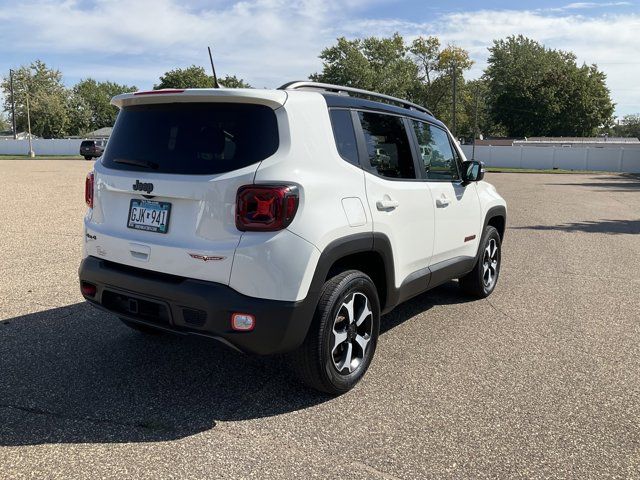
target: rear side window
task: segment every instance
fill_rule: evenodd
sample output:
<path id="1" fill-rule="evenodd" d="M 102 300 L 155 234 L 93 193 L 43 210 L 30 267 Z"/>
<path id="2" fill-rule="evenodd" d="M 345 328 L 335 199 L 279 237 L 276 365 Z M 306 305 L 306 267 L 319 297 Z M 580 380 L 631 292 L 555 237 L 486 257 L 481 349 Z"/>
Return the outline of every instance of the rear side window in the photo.
<path id="1" fill-rule="evenodd" d="M 402 118 L 397 116 L 368 112 L 359 112 L 360 119 L 368 152 L 369 162 L 377 171 L 379 175 L 391 178 L 415 179 L 415 168 L 408 137 Z"/>
<path id="2" fill-rule="evenodd" d="M 279 144 L 277 120 L 272 108 L 260 105 L 211 103 L 172 103 L 131 106 L 123 108 L 119 114 L 102 162 L 106 167 L 120 170 L 143 171 L 177 174 L 216 174 L 232 171 L 259 162 L 275 153 Z"/>
<path id="3" fill-rule="evenodd" d="M 334 110 L 330 110 L 330 115 L 334 137 L 338 151 L 343 158 L 348 162 L 354 165 L 359 165 L 357 143 L 350 110 Z"/>

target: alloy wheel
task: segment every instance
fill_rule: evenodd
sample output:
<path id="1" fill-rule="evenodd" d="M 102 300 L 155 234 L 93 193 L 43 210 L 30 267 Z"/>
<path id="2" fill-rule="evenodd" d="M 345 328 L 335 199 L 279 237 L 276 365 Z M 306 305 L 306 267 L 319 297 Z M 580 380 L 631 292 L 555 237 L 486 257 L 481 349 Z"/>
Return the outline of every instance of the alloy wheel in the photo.
<path id="1" fill-rule="evenodd" d="M 340 374 L 349 374 L 357 370 L 363 362 L 367 352 L 367 348 L 372 338 L 373 320 L 373 314 L 371 310 L 369 300 L 366 295 L 360 292 L 353 292 L 346 297 L 339 309 L 334 320 L 332 332 L 332 347 L 331 354 L 334 366 Z"/>
<path id="2" fill-rule="evenodd" d="M 498 254 L 498 246 L 495 239 L 491 238 L 483 254 L 483 283 L 486 288 L 491 288 L 496 281 L 498 272 L 499 257 Z"/>

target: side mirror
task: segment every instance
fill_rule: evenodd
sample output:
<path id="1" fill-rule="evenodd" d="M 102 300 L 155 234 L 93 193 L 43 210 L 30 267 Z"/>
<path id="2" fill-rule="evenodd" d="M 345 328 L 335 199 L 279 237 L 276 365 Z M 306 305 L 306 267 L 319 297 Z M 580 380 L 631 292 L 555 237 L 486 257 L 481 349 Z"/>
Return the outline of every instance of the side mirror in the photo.
<path id="1" fill-rule="evenodd" d="M 462 174 L 464 182 L 468 183 L 473 182 L 477 182 L 483 180 L 485 171 L 483 163 L 478 161 L 472 160 L 463 162 L 462 167 Z"/>

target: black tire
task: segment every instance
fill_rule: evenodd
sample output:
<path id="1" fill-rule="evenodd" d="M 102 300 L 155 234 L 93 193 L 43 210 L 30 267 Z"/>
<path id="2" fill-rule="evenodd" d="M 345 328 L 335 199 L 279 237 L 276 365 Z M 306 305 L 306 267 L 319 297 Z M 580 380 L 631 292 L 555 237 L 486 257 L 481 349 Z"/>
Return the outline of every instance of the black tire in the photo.
<path id="1" fill-rule="evenodd" d="M 119 318 L 123 323 L 130 328 L 139 332 L 149 335 L 160 335 L 165 333 L 163 330 L 155 328 L 151 326 L 146 325 L 131 321 L 124 318 Z"/>
<path id="2" fill-rule="evenodd" d="M 459 283 L 464 292 L 472 296 L 479 298 L 487 298 L 493 291 L 498 281 L 501 263 L 501 240 L 497 229 L 492 226 L 487 226 L 482 237 L 479 248 L 478 258 L 473 270 L 463 277 L 459 279 Z"/>
<path id="3" fill-rule="evenodd" d="M 376 287 L 370 278 L 360 271 L 350 270 L 339 274 L 330 279 L 324 284 L 311 326 L 302 346 L 288 356 L 291 366 L 303 383 L 317 390 L 334 395 L 345 393 L 356 385 L 366 372 L 373 358 L 378 340 L 380 320 L 380 307 Z M 334 325 L 341 336 L 334 335 Z M 351 314 L 346 304 L 351 304 Z M 345 335 L 343 342 L 338 341 Z M 347 362 L 347 358 L 351 358 L 351 362 Z M 364 349 L 360 346 L 365 343 Z"/>
<path id="4" fill-rule="evenodd" d="M 90 156 L 84 156 L 85 160 L 90 160 L 93 158 Z"/>

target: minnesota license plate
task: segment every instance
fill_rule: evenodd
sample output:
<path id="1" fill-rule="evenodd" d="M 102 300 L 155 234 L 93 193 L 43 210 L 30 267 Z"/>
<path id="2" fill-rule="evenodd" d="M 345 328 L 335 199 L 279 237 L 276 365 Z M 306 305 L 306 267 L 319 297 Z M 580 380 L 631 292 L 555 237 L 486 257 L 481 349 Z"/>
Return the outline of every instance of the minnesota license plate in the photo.
<path id="1" fill-rule="evenodd" d="M 159 233 L 167 233 L 171 209 L 171 203 L 136 199 L 132 199 L 130 203 L 128 222 L 127 226 L 129 228 Z"/>

